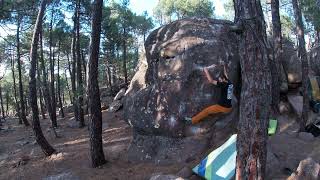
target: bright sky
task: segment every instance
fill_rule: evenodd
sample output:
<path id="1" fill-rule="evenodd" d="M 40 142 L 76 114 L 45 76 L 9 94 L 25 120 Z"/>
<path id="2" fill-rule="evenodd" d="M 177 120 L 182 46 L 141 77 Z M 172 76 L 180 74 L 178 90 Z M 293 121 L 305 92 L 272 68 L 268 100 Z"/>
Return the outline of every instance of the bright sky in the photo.
<path id="1" fill-rule="evenodd" d="M 130 3 L 130 8 L 135 12 L 138 14 L 141 14 L 144 13 L 142 12 L 147 10 L 149 15 L 152 15 L 152 12 L 158 1 L 159 0 L 131 0 Z M 225 12 L 223 4 L 224 0 L 212 0 L 214 4 L 215 10 L 215 14 L 217 17 L 221 17 Z"/>

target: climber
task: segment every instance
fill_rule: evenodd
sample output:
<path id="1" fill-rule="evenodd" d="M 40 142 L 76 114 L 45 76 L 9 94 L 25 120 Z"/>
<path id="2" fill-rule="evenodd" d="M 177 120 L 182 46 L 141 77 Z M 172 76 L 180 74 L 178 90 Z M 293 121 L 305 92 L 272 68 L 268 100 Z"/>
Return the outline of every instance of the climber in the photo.
<path id="1" fill-rule="evenodd" d="M 232 110 L 232 106 L 231 101 L 232 103 L 233 89 L 233 85 L 229 79 L 228 78 L 225 65 L 221 65 L 223 66 L 223 73 L 219 76 L 218 80 L 213 80 L 209 72 L 209 69 L 217 67 L 215 66 L 217 65 L 213 65 L 203 68 L 203 72 L 204 72 L 207 79 L 208 79 L 209 83 L 213 84 L 220 88 L 221 92 L 220 94 L 220 98 L 217 104 L 212 105 L 206 108 L 196 115 L 191 118 L 192 117 L 186 117 L 183 119 L 189 123 L 196 124 L 200 122 L 202 120 L 210 115 L 216 114 L 219 113 L 228 113 Z"/>

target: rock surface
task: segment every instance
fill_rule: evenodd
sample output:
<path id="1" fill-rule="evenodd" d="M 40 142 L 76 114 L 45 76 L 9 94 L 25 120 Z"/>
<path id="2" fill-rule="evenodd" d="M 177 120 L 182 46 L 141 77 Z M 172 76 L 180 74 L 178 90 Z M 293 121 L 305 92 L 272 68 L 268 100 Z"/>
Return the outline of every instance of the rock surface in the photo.
<path id="1" fill-rule="evenodd" d="M 299 117 L 301 117 L 303 108 L 303 97 L 299 95 L 288 95 L 287 98 L 288 96 L 288 100 L 291 106 L 294 111 L 298 116 Z"/>
<path id="2" fill-rule="evenodd" d="M 141 67 L 132 80 L 129 88 L 126 94 L 125 107 L 125 118 L 136 130 L 148 134 L 154 134 L 175 137 L 179 137 L 183 135 L 184 123 L 182 119 L 187 116 L 191 117 L 204 108 L 212 104 L 216 104 L 220 95 L 220 89 L 210 85 L 200 70 L 200 68 L 214 64 L 218 65 L 224 62 L 227 66 L 227 72 L 230 79 L 233 83 L 236 90 L 239 90 L 239 59 L 237 45 L 238 43 L 236 34 L 231 32 L 229 28 L 232 23 L 227 21 L 208 19 L 198 19 L 194 18 L 177 21 L 162 27 L 152 32 L 145 43 L 146 55 L 146 63 L 142 63 Z M 222 73 L 222 69 L 216 68 L 212 73 L 215 79 L 219 73 Z"/>
<path id="3" fill-rule="evenodd" d="M 185 179 L 174 175 L 155 175 L 151 177 L 150 180 L 183 180 Z"/>
<path id="4" fill-rule="evenodd" d="M 238 38 L 236 34 L 230 31 L 230 26 L 232 22 L 220 20 L 192 18 L 188 18 L 182 20 L 176 21 L 153 31 L 147 39 L 145 45 L 146 57 L 141 60 L 138 72 L 134 76 L 128 89 L 125 95 L 124 106 L 124 113 L 125 119 L 134 129 L 134 139 L 129 150 L 129 157 L 142 160 L 150 160 L 157 163 L 162 161 L 169 162 L 170 160 L 181 162 L 199 153 L 204 151 L 209 144 L 218 144 L 225 139 L 220 137 L 228 137 L 232 132 L 233 126 L 225 126 L 230 123 L 237 124 L 236 111 L 226 116 L 209 117 L 199 124 L 192 126 L 185 125 L 184 117 L 191 117 L 209 105 L 216 104 L 220 96 L 220 89 L 208 83 L 201 69 L 206 66 L 214 64 L 218 65 L 226 64 L 226 69 L 229 79 L 234 83 L 234 93 L 237 97 L 240 88 L 239 79 L 240 70 L 238 50 Z M 217 68 L 211 70 L 211 75 L 216 79 L 224 70 L 219 65 Z M 218 128 L 219 124 L 222 128 L 217 136 L 213 134 L 214 130 Z M 194 136 L 199 139 L 184 138 L 188 136 Z M 219 121 L 216 125 L 214 121 Z"/>
<path id="5" fill-rule="evenodd" d="M 289 180 L 319 180 L 320 178 L 320 165 L 317 163 L 311 158 L 308 158 L 300 162 L 298 167 L 296 171 L 287 179 Z"/>

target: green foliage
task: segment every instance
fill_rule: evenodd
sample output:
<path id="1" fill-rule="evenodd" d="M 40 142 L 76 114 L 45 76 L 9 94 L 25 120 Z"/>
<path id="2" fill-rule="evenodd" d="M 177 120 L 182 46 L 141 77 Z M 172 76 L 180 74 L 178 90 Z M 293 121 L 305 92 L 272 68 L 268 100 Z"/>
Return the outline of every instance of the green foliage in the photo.
<path id="1" fill-rule="evenodd" d="M 312 24 L 315 28 L 315 29 L 319 31 L 320 29 L 320 9 L 317 5 L 317 2 L 314 0 L 302 0 L 301 3 L 302 10 L 306 21 L 312 23 Z"/>
<path id="2" fill-rule="evenodd" d="M 214 9 L 212 1 L 208 0 L 159 0 L 157 5 L 154 10 L 154 15 L 159 24 L 162 24 L 170 22 L 173 20 L 179 19 L 187 17 L 191 17 L 195 16 L 198 17 L 212 17 L 213 15 Z"/>

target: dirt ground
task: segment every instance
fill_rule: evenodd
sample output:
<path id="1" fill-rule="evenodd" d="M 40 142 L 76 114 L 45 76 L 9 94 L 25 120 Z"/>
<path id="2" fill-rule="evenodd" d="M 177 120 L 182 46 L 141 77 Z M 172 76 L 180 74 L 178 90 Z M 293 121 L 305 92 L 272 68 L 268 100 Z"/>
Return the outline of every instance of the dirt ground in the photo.
<path id="1" fill-rule="evenodd" d="M 132 132 L 130 127 L 122 120 L 122 112 L 114 113 L 110 113 L 103 111 L 103 142 L 105 155 L 108 163 L 100 168 L 94 169 L 90 167 L 88 130 L 87 127 L 82 129 L 77 128 L 77 125 L 72 118 L 72 113 L 63 119 L 58 119 L 59 129 L 58 127 L 57 132 L 60 138 L 55 138 L 53 131 L 50 128 L 50 123 L 49 119 L 41 120 L 42 129 L 47 139 L 59 153 L 50 157 L 45 157 L 40 148 L 35 142 L 31 127 L 27 128 L 22 125 L 18 125 L 18 120 L 8 118 L 3 126 L 9 130 L 0 130 L 0 179 L 30 179 L 34 180 L 41 179 L 49 180 L 60 179 L 76 180 L 81 179 L 140 180 L 149 179 L 153 173 L 176 174 L 179 170 L 185 166 L 193 167 L 195 162 L 187 164 L 179 164 L 168 166 L 162 166 L 146 163 L 130 163 L 127 159 L 126 153 L 132 139 Z M 269 149 L 273 153 L 275 158 L 268 162 L 272 169 L 268 171 L 268 179 L 286 179 L 296 168 L 300 161 L 310 156 L 316 161 L 320 162 L 320 138 L 308 139 L 297 137 L 297 132 L 298 126 L 293 117 L 283 115 L 278 118 L 279 126 L 276 135 L 269 138 Z"/>
<path id="2" fill-rule="evenodd" d="M 81 129 L 74 127 L 78 124 L 73 123 L 73 119 L 69 120 L 72 114 L 63 119 L 58 119 L 59 128 L 56 130 L 60 138 L 55 138 L 53 131 L 50 128 L 50 119 L 41 120 L 42 129 L 47 139 L 50 143 L 59 153 L 50 157 L 45 157 L 40 148 L 35 142 L 32 130 L 32 128 L 26 128 L 22 125 L 18 125 L 18 119 L 7 119 L 3 126 L 10 127 L 6 132 L 0 131 L 0 179 L 30 179 L 34 180 L 39 179 L 54 179 L 60 177 L 64 177 L 61 179 L 108 179 L 113 180 L 134 179 L 138 180 L 149 179 L 152 174 L 161 172 L 167 174 L 176 172 L 184 166 L 183 164 L 171 166 L 157 166 L 153 164 L 140 163 L 130 163 L 126 157 L 126 152 L 132 138 L 131 128 L 121 119 L 122 112 L 114 113 L 103 112 L 103 136 L 104 152 L 108 163 L 100 168 L 96 169 L 90 168 L 88 127 Z"/>

